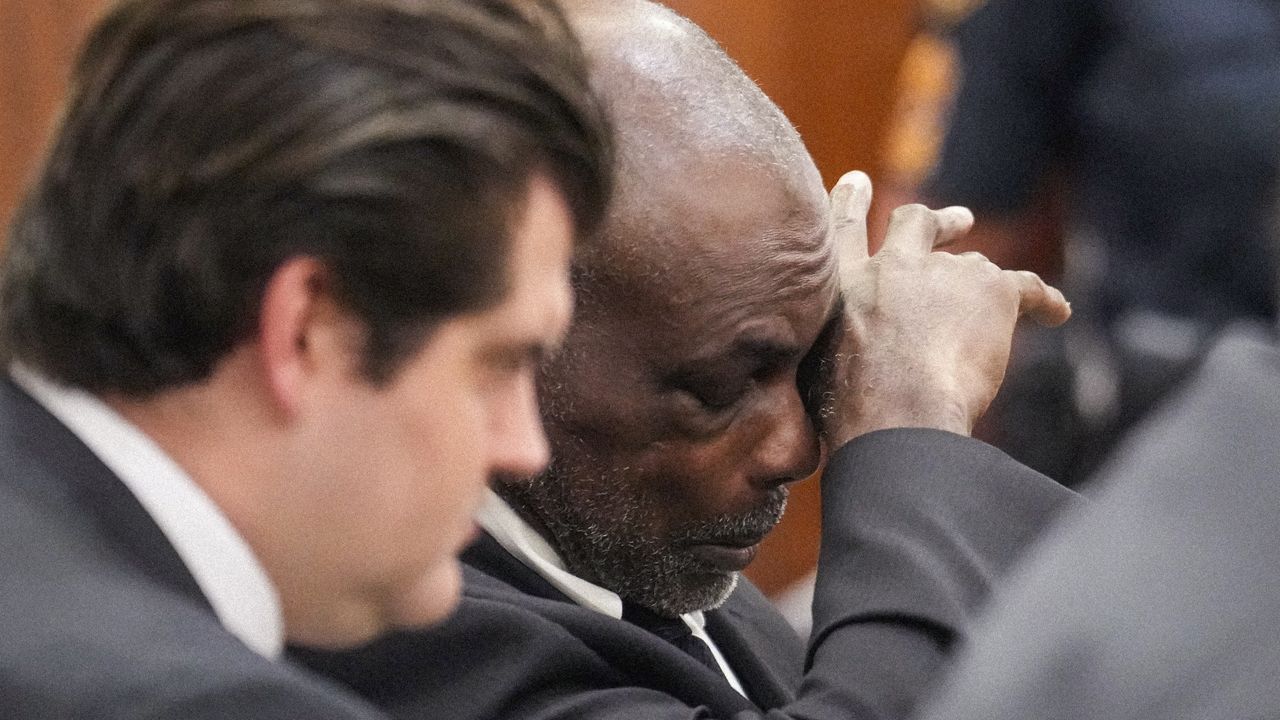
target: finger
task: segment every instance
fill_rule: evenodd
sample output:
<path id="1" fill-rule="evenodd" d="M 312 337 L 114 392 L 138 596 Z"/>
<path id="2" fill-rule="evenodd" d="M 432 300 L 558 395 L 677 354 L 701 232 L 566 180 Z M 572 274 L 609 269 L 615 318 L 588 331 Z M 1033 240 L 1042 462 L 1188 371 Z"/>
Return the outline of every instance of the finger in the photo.
<path id="1" fill-rule="evenodd" d="M 974 216 L 968 208 L 960 206 L 950 206 L 933 212 L 938 216 L 939 229 L 933 245 L 934 248 L 942 247 L 952 243 L 968 234 L 974 224 Z"/>
<path id="2" fill-rule="evenodd" d="M 954 206 L 934 211 L 918 203 L 895 208 L 891 216 L 883 248 L 891 253 L 926 254 L 938 246 L 951 242 L 967 233 L 973 223 L 972 213 L 966 208 Z"/>
<path id="3" fill-rule="evenodd" d="M 852 171 L 841 177 L 832 191 L 830 206 L 832 235 L 839 258 L 853 260 L 865 259 L 868 255 L 868 240 L 866 220 L 872 197 L 872 186 L 869 178 L 864 172 Z"/>
<path id="4" fill-rule="evenodd" d="M 1020 297 L 1019 314 L 1027 316 L 1043 325 L 1051 327 L 1063 324 L 1071 315 L 1071 307 L 1059 290 L 1047 284 L 1035 273 L 1028 271 L 1003 271 L 1012 275 L 1017 283 Z"/>

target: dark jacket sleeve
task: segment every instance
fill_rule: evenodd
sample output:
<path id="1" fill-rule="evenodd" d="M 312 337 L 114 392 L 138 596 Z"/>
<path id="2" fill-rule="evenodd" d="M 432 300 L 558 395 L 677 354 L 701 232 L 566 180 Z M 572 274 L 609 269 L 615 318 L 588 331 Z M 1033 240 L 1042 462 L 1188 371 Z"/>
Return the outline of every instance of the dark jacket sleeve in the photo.
<path id="1" fill-rule="evenodd" d="M 823 532 L 814 603 L 814 622 L 804 683 L 793 711 L 799 717 L 895 718 L 907 715 L 989 594 L 994 582 L 1075 494 L 980 441 L 936 430 L 905 429 L 877 432 L 857 438 L 834 454 L 823 477 Z"/>

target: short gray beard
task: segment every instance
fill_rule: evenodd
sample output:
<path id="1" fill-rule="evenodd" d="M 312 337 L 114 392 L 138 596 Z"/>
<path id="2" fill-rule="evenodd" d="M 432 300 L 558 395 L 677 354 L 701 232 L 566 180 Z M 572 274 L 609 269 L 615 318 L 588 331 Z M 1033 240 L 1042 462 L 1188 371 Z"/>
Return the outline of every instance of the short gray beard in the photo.
<path id="1" fill-rule="evenodd" d="M 739 573 L 708 568 L 689 551 L 690 546 L 719 539 L 762 536 L 776 525 L 785 510 L 787 495 L 785 486 L 778 487 L 764 504 L 746 513 L 722 516 L 686 524 L 665 538 L 652 536 L 661 500 L 627 485 L 624 468 L 611 470 L 598 477 L 589 477 L 554 463 L 550 469 L 532 480 L 500 482 L 495 489 L 520 512 L 539 521 L 571 572 L 661 615 L 673 617 L 694 611 L 714 609 L 722 604 L 737 586 Z"/>

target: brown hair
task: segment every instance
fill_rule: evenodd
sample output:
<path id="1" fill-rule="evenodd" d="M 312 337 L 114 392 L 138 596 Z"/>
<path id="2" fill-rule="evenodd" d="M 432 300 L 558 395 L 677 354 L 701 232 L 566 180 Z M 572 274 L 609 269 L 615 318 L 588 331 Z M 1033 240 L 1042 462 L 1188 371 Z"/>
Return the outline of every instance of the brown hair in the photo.
<path id="1" fill-rule="evenodd" d="M 589 89 L 582 52 L 559 12 L 550 2 L 505 0 L 134 0 L 119 5 L 97 26 L 82 55 L 67 109 L 44 170 L 15 220 L 0 288 L 0 340 L 7 354 L 66 384 L 137 396 L 200 379 L 256 326 L 263 287 L 278 265 L 293 256 L 311 255 L 327 263 L 338 299 L 368 325 L 364 369 L 373 382 L 386 381 L 442 318 L 490 306 L 505 294 L 505 261 L 511 227 L 534 172 L 555 180 L 583 235 L 600 221 L 611 189 L 612 142 L 602 111 Z"/>

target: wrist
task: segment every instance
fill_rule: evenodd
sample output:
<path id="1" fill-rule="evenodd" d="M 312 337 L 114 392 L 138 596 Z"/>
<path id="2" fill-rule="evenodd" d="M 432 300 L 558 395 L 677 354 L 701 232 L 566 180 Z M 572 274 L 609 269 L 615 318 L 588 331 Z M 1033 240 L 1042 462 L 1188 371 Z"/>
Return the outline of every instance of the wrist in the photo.
<path id="1" fill-rule="evenodd" d="M 965 436 L 972 435 L 973 420 L 959 403 L 942 400 L 919 398 L 910 401 L 869 398 L 863 402 L 861 407 L 845 413 L 838 410 L 827 426 L 827 436 L 832 448 L 837 448 L 861 435 L 880 430 L 900 428 L 923 428 L 941 430 Z"/>

